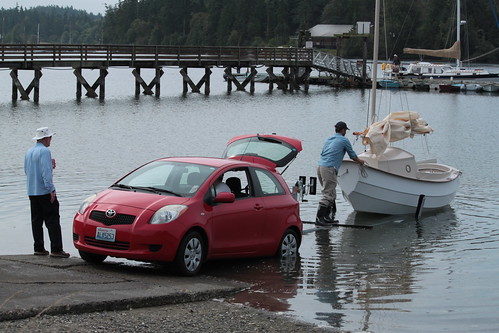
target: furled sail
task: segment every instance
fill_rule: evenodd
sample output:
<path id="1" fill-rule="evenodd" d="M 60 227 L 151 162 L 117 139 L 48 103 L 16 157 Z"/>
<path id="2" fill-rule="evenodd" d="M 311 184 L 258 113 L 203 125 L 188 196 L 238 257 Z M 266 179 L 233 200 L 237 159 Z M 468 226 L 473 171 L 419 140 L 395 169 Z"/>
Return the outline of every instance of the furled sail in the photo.
<path id="1" fill-rule="evenodd" d="M 416 54 L 432 56 L 436 57 L 449 58 L 460 59 L 461 57 L 460 42 L 456 41 L 452 47 L 447 49 L 436 50 L 426 49 L 422 49 L 404 48 L 403 51 L 406 54 Z"/>
<path id="2" fill-rule="evenodd" d="M 372 152 L 378 157 L 383 154 L 390 142 L 395 142 L 410 137 L 412 138 L 415 134 L 430 134 L 433 130 L 428 125 L 426 121 L 416 112 L 410 111 L 400 111 L 391 113 L 381 121 L 373 123 L 363 132 L 354 132 L 355 135 L 364 135 L 362 140 L 364 145 L 370 145 L 371 152 Z"/>

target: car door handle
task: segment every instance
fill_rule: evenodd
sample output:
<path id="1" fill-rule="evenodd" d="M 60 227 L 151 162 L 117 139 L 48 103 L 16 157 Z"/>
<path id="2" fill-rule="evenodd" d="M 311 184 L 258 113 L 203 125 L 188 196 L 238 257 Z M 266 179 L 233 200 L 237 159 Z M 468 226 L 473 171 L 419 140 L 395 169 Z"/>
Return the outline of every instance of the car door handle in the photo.
<path id="1" fill-rule="evenodd" d="M 256 204 L 254 207 L 255 210 L 259 210 L 263 209 L 263 206 L 259 204 Z"/>

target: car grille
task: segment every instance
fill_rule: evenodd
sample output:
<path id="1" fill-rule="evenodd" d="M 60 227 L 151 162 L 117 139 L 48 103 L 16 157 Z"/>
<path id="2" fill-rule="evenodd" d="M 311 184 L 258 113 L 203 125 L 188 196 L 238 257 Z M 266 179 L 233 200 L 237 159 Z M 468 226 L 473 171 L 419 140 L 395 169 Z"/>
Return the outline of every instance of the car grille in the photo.
<path id="1" fill-rule="evenodd" d="M 129 249 L 131 243 L 127 242 L 122 242 L 118 241 L 114 242 L 110 242 L 98 240 L 92 237 L 85 236 L 85 242 L 89 245 L 102 248 L 112 249 L 117 250 L 121 250 L 125 251 Z"/>
<path id="2" fill-rule="evenodd" d="M 117 214 L 115 217 L 111 218 L 106 217 L 105 212 L 101 211 L 93 210 L 90 215 L 90 219 L 94 220 L 95 221 L 100 222 L 108 226 L 113 225 L 132 225 L 135 219 L 135 216 L 131 215 L 123 214 Z"/>

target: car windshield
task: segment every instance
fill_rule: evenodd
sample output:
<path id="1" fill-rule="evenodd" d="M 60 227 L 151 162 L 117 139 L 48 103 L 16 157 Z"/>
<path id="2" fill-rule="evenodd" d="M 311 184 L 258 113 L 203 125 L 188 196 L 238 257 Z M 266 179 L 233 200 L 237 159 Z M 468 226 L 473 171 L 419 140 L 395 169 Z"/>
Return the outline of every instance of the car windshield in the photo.
<path id="1" fill-rule="evenodd" d="M 203 183 L 216 169 L 215 167 L 198 164 L 174 162 L 168 161 L 154 161 L 139 168 L 123 178 L 111 187 L 124 190 L 145 191 L 161 194 L 192 197 Z"/>

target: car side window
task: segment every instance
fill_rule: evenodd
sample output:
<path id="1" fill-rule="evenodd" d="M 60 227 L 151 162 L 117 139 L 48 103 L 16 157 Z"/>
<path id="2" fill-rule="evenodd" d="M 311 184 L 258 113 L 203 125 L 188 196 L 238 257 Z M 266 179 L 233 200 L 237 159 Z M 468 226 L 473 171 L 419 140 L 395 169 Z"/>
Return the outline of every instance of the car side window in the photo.
<path id="1" fill-rule="evenodd" d="M 282 186 L 278 180 L 269 171 L 262 169 L 255 169 L 255 174 L 259 182 L 262 192 L 264 196 L 271 195 L 279 195 L 286 194 Z"/>
<path id="2" fill-rule="evenodd" d="M 222 181 L 226 186 L 235 196 L 236 200 L 242 198 L 247 198 L 253 196 L 251 184 L 249 180 L 247 168 L 240 168 L 227 171 L 223 174 Z M 214 197 L 216 184 L 212 184 L 210 191 Z"/>

